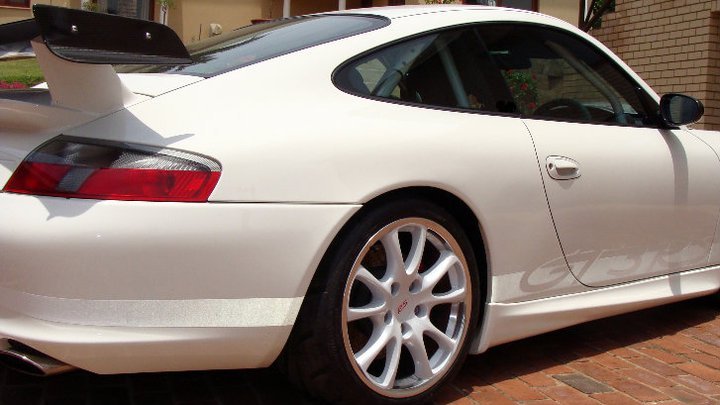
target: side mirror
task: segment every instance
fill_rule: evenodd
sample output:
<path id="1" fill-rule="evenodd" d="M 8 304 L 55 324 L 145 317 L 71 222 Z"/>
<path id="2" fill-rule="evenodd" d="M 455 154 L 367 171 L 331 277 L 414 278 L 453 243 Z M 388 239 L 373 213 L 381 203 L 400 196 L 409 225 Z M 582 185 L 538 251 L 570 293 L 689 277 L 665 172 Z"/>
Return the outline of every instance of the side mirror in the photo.
<path id="1" fill-rule="evenodd" d="M 704 107 L 702 102 L 692 97 L 681 94 L 671 93 L 662 96 L 660 103 L 660 115 L 665 124 L 672 127 L 691 124 L 698 121 L 704 115 Z"/>

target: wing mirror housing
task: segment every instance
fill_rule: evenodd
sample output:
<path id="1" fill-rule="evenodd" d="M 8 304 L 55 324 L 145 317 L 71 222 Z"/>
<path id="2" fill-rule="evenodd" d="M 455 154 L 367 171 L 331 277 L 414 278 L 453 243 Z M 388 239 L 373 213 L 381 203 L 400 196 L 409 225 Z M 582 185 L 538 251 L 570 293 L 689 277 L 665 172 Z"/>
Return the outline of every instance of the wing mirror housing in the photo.
<path id="1" fill-rule="evenodd" d="M 670 93 L 662 96 L 660 103 L 660 115 L 666 126 L 675 127 L 691 124 L 696 122 L 704 115 L 704 107 L 701 101 L 686 95 L 674 93 Z"/>

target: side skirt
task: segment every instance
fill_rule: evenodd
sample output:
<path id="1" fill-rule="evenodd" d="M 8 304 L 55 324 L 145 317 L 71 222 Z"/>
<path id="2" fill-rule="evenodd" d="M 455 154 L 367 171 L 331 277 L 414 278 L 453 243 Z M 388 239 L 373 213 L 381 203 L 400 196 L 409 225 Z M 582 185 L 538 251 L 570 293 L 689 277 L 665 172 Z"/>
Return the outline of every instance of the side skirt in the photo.
<path id="1" fill-rule="evenodd" d="M 720 265 L 689 271 L 577 293 L 517 303 L 487 303 L 484 322 L 470 349 L 470 353 L 479 354 L 493 346 L 598 319 L 715 293 L 720 289 Z"/>

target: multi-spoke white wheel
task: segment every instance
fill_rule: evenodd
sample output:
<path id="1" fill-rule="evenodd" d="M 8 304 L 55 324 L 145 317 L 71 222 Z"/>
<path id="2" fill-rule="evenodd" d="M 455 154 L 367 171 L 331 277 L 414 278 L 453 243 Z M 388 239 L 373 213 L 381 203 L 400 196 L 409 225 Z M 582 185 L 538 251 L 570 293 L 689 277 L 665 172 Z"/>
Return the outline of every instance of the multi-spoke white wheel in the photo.
<path id="1" fill-rule="evenodd" d="M 314 293 L 308 295 L 289 346 L 290 372 L 300 378 L 302 386 L 334 402 L 403 404 L 427 402 L 439 385 L 457 369 L 467 352 L 467 345 L 478 310 L 478 276 L 472 247 L 459 224 L 443 209 L 430 203 L 412 200 L 393 202 L 365 213 L 351 228 L 340 234 L 340 241 L 331 251 L 320 271 Z"/>
<path id="2" fill-rule="evenodd" d="M 447 372 L 457 356 L 469 325 L 468 308 L 471 308 L 472 296 L 468 283 L 470 278 L 468 267 L 462 251 L 451 234 L 438 224 L 423 218 L 406 218 L 388 224 L 368 241 L 355 262 L 344 292 L 343 334 L 346 351 L 354 360 L 353 365 L 370 387 L 388 396 L 407 396 L 423 389 Z"/>

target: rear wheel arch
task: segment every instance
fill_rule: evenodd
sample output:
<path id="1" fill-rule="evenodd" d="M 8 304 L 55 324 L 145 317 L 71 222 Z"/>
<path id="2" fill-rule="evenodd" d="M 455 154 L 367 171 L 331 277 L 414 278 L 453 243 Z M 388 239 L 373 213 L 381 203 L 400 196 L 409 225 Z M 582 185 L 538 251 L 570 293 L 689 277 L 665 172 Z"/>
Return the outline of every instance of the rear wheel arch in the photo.
<path id="1" fill-rule="evenodd" d="M 481 283 L 480 290 L 483 295 L 481 303 L 485 302 L 489 294 L 490 279 L 488 271 L 485 237 L 482 226 L 477 216 L 467 203 L 453 193 L 434 187 L 408 187 L 390 191 L 376 196 L 364 203 L 362 208 L 351 217 L 341 228 L 327 249 L 317 270 L 325 269 L 324 263 L 328 258 L 328 254 L 337 248 L 337 244 L 351 231 L 353 227 L 367 212 L 371 211 L 377 207 L 392 201 L 415 199 L 425 201 L 436 205 L 446 210 L 459 223 L 472 246 Z M 322 281 L 324 275 L 316 273 L 313 277 L 306 294 L 318 292 L 318 282 Z"/>

